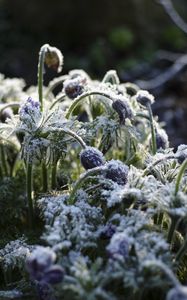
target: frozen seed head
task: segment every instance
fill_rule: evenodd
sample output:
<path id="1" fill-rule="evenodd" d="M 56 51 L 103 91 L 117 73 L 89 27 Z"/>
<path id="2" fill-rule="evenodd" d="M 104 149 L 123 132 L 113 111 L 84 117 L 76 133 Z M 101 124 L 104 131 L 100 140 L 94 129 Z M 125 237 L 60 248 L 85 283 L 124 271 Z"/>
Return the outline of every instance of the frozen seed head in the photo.
<path id="1" fill-rule="evenodd" d="M 144 106 L 148 106 L 146 105 L 150 104 L 154 103 L 154 96 L 147 91 L 145 90 L 139 90 L 136 95 L 135 97 L 136 97 L 137 102 L 138 102 Z"/>
<path id="2" fill-rule="evenodd" d="M 129 239 L 127 235 L 125 233 L 121 232 L 122 233 L 115 233 L 112 237 L 110 242 L 106 249 L 108 253 L 109 257 L 113 259 L 124 258 L 128 257 L 129 253 Z"/>
<path id="3" fill-rule="evenodd" d="M 45 272 L 47 270 L 52 266 L 56 258 L 56 257 L 55 253 L 51 250 L 47 248 L 40 246 L 38 246 L 32 253 L 28 258 L 26 262 L 26 267 L 32 279 L 40 281 L 42 280 Z"/>
<path id="4" fill-rule="evenodd" d="M 116 160 L 110 160 L 106 165 L 107 169 L 106 170 L 106 178 L 113 180 L 113 181 L 118 183 L 120 185 L 124 185 L 126 184 L 128 179 L 128 175 L 129 167 L 121 162 L 122 161 Z"/>
<path id="5" fill-rule="evenodd" d="M 187 287 L 185 286 L 181 286 L 179 287 L 175 287 L 170 290 L 167 295 L 166 300 L 187 300 Z"/>
<path id="6" fill-rule="evenodd" d="M 90 169 L 103 165 L 105 162 L 104 156 L 103 156 L 102 152 L 98 150 L 98 149 L 94 147 L 89 147 L 89 146 L 85 148 L 85 149 L 81 151 L 80 156 L 81 162 L 83 166 L 86 170 Z"/>
<path id="7" fill-rule="evenodd" d="M 52 47 L 48 45 L 47 48 L 45 55 L 45 63 L 47 66 L 47 67 L 51 68 L 56 71 L 59 72 L 61 72 L 63 64 L 63 56 L 61 52 L 58 48 L 54 47 Z"/>
<path id="8" fill-rule="evenodd" d="M 130 119 L 132 116 L 132 112 L 129 106 L 129 105 L 125 99 L 122 100 L 120 99 L 117 100 L 112 103 L 112 105 L 113 109 L 117 112 L 120 120 L 120 124 L 125 124 L 125 119 L 128 118 Z"/>
<path id="9" fill-rule="evenodd" d="M 178 160 L 178 161 L 181 165 L 186 158 L 187 160 L 187 145 L 183 144 L 179 146 L 178 147 L 177 151 L 175 155 Z"/>
<path id="10" fill-rule="evenodd" d="M 57 265 L 54 265 L 52 266 L 48 269 L 46 270 L 42 279 L 42 281 L 43 281 L 50 284 L 55 284 L 59 283 L 63 280 L 64 274 L 64 270 L 61 266 Z"/>
<path id="11" fill-rule="evenodd" d="M 160 130 L 156 130 L 156 141 L 157 149 L 161 149 L 160 148 L 164 149 L 168 148 L 169 145 L 168 136 L 164 130 L 162 129 L 158 129 Z"/>
<path id="12" fill-rule="evenodd" d="M 67 96 L 71 99 L 73 100 L 74 99 L 80 95 L 84 92 L 84 87 L 87 81 L 86 77 L 79 75 L 75 75 L 70 79 L 65 80 L 63 85 L 64 87 L 64 91 Z"/>

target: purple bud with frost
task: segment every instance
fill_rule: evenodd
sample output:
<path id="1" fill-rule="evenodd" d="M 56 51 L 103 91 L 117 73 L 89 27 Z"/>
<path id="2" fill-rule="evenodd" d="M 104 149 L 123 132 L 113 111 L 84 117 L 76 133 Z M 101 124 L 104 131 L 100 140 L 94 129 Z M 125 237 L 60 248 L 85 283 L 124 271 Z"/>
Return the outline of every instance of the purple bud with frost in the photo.
<path id="1" fill-rule="evenodd" d="M 103 165 L 105 162 L 104 156 L 103 156 L 102 152 L 97 149 L 98 148 L 87 146 L 89 147 L 87 147 L 81 151 L 80 156 L 81 162 L 83 166 L 86 170 Z"/>
<path id="2" fill-rule="evenodd" d="M 118 113 L 120 121 L 120 124 L 125 124 L 125 119 L 128 118 L 130 119 L 132 116 L 132 112 L 126 100 L 123 100 L 119 99 L 115 101 L 112 104 L 113 109 Z"/>
<path id="3" fill-rule="evenodd" d="M 45 272 L 42 280 L 50 284 L 55 284 L 60 283 L 63 279 L 64 275 L 64 271 L 62 267 L 58 265 L 52 265 L 52 266 L 48 268 Z"/>
<path id="4" fill-rule="evenodd" d="M 79 75 L 69 79 L 65 80 L 63 85 L 64 87 L 64 91 L 67 96 L 71 99 L 73 100 L 74 99 L 80 95 L 84 92 L 84 87 L 86 83 L 87 80 L 86 77 L 84 77 Z"/>
<path id="5" fill-rule="evenodd" d="M 107 168 L 106 173 L 106 178 L 113 180 L 113 181 L 118 183 L 120 185 L 124 185 L 126 184 L 128 179 L 128 175 L 129 167 L 121 162 L 122 161 L 116 160 L 110 160 L 106 165 Z"/>
<path id="6" fill-rule="evenodd" d="M 127 235 L 125 233 L 121 232 L 119 233 L 115 233 L 112 237 L 110 242 L 106 249 L 108 249 L 107 250 L 109 257 L 113 259 L 124 258 L 128 257 L 129 253 L 129 239 Z"/>

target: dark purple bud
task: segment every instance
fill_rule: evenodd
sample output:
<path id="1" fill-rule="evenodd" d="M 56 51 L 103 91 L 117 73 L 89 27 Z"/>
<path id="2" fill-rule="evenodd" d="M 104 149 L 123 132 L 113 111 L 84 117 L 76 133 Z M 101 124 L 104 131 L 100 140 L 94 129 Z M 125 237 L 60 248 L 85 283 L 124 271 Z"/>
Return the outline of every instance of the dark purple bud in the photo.
<path id="1" fill-rule="evenodd" d="M 113 236 L 116 231 L 116 226 L 112 224 L 109 224 L 105 225 L 101 232 L 100 237 L 103 239 L 109 239 Z"/>
<path id="2" fill-rule="evenodd" d="M 61 52 L 58 48 L 54 47 L 52 47 L 48 45 L 45 55 L 45 63 L 48 67 L 53 69 L 54 71 L 59 72 L 62 70 L 63 60 L 63 56 Z"/>
<path id="3" fill-rule="evenodd" d="M 122 161 L 116 160 L 112 160 L 107 163 L 106 178 L 113 180 L 113 181 L 118 183 L 120 185 L 124 185 L 126 184 L 128 179 L 128 175 L 129 167 L 121 162 Z"/>
<path id="4" fill-rule="evenodd" d="M 130 119 L 132 116 L 132 112 L 126 100 L 119 100 L 121 99 L 114 101 L 112 105 L 113 109 L 118 113 L 120 121 L 120 124 L 125 124 L 125 119 L 128 118 Z"/>
<path id="5" fill-rule="evenodd" d="M 146 105 L 151 104 L 154 102 L 154 98 L 153 95 L 151 95 L 148 91 L 144 90 L 139 90 L 136 95 L 135 97 L 136 97 L 137 102 L 138 102 L 144 106 L 148 106 Z"/>
<path id="6" fill-rule="evenodd" d="M 187 287 L 185 286 L 178 286 L 180 287 L 175 287 L 170 290 L 167 295 L 166 300 L 187 300 Z"/>
<path id="7" fill-rule="evenodd" d="M 165 149 L 169 146 L 168 137 L 164 130 L 159 129 L 161 130 L 156 130 L 156 141 L 157 149 L 161 149 L 159 148 Z"/>
<path id="8" fill-rule="evenodd" d="M 64 91 L 67 96 L 71 99 L 73 100 L 74 99 L 80 95 L 84 92 L 84 88 L 87 80 L 86 77 L 84 77 L 79 75 L 69 79 L 65 80 L 63 85 L 64 87 Z"/>
<path id="9" fill-rule="evenodd" d="M 86 170 L 103 165 L 105 162 L 104 156 L 103 156 L 102 152 L 98 150 L 98 149 L 94 147 L 88 147 L 81 151 L 80 156 L 81 162 L 83 166 Z"/>
<path id="10" fill-rule="evenodd" d="M 109 257 L 113 259 L 124 258 L 128 257 L 129 253 L 129 240 L 126 234 L 122 232 L 120 233 L 115 233 L 112 237 L 110 243 L 106 248 L 108 253 Z"/>
<path id="11" fill-rule="evenodd" d="M 51 250 L 41 246 L 40 246 L 36 248 L 28 258 L 26 262 L 26 267 L 32 279 L 40 281 L 42 279 L 45 272 L 49 267 L 51 267 L 56 257 L 55 253 Z"/>
<path id="12" fill-rule="evenodd" d="M 11 108 L 7 108 L 3 110 L 0 112 L 0 121 L 3 123 L 5 123 L 7 119 L 12 117 L 13 116 L 13 112 Z"/>
<path id="13" fill-rule="evenodd" d="M 44 281 L 50 284 L 55 284 L 60 283 L 63 279 L 64 275 L 64 271 L 62 267 L 58 265 L 54 265 L 52 266 L 48 269 L 46 270 L 44 275 L 43 280 Z"/>
<path id="14" fill-rule="evenodd" d="M 186 158 L 187 160 L 187 145 L 183 144 L 179 146 L 178 147 L 177 151 L 175 155 L 178 160 L 178 161 L 181 165 Z"/>

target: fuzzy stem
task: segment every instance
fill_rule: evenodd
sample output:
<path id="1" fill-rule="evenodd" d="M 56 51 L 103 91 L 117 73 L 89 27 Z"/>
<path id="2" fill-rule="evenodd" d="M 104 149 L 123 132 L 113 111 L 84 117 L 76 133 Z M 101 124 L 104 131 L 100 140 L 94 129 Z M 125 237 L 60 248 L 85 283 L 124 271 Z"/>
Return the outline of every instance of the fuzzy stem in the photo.
<path id="1" fill-rule="evenodd" d="M 115 70 L 111 70 L 107 72 L 104 77 L 102 81 L 103 83 L 110 82 L 111 80 L 112 84 L 119 85 L 120 83 L 118 76 Z"/>
<path id="2" fill-rule="evenodd" d="M 156 138 L 155 132 L 154 121 L 152 111 L 150 102 L 149 104 L 148 102 L 147 107 L 149 113 L 149 117 L 151 128 L 152 144 L 152 151 L 153 155 L 155 155 L 157 151 Z"/>
<path id="3" fill-rule="evenodd" d="M 5 151 L 4 146 L 5 145 L 0 145 L 1 158 L 3 170 L 4 170 L 4 174 L 7 178 L 8 174 L 8 168 L 7 164 Z"/>
<path id="4" fill-rule="evenodd" d="M 178 159 L 173 155 L 170 155 L 166 156 L 156 161 L 145 169 L 143 175 L 144 176 L 148 175 L 148 174 L 151 170 L 153 167 L 162 162 L 169 159 Z"/>
<path id="5" fill-rule="evenodd" d="M 176 287 L 180 287 L 181 285 L 180 283 L 174 274 L 168 267 L 168 266 L 163 263 L 163 262 L 155 260 L 152 261 L 150 260 L 146 261 L 145 260 L 144 266 L 147 267 L 157 267 L 163 271 L 167 277 L 171 280 L 172 284 Z"/>
<path id="6" fill-rule="evenodd" d="M 173 239 L 174 233 L 177 227 L 178 223 L 178 219 L 174 218 L 171 218 L 171 222 L 168 233 L 167 242 L 171 244 Z"/>
<path id="7" fill-rule="evenodd" d="M 42 178 L 43 192 L 46 193 L 48 189 L 48 177 L 47 168 L 45 162 L 42 162 Z"/>
<path id="8" fill-rule="evenodd" d="M 33 186 L 32 177 L 32 163 L 27 162 L 26 167 L 26 185 L 27 195 L 28 211 L 29 226 L 32 230 L 33 228 L 34 222 L 33 224 L 34 218 L 33 202 L 32 199 L 32 184 Z"/>
<path id="9" fill-rule="evenodd" d="M 179 262 L 183 257 L 187 251 L 187 238 L 186 238 L 183 244 L 177 253 L 175 258 L 176 259 L 174 260 Z"/>
<path id="10" fill-rule="evenodd" d="M 51 188 L 54 190 L 56 187 L 56 180 L 57 166 L 57 162 L 54 162 L 51 169 Z"/>
<path id="11" fill-rule="evenodd" d="M 176 196 L 179 190 L 180 183 L 183 175 L 187 166 L 187 158 L 182 164 L 180 168 L 179 172 L 177 176 L 175 187 L 175 191 L 174 195 Z"/>
<path id="12" fill-rule="evenodd" d="M 45 95 L 46 99 L 50 93 L 59 85 L 63 83 L 63 81 L 67 79 L 68 77 L 67 75 L 63 75 L 57 78 L 54 79 L 56 80 L 51 81 L 49 85 L 46 93 Z"/>
<path id="13" fill-rule="evenodd" d="M 114 100 L 108 93 L 96 91 L 91 91 L 93 92 L 89 92 L 85 93 L 82 95 L 76 98 L 71 105 L 68 110 L 66 114 L 66 118 L 68 119 L 73 111 L 76 107 L 81 101 L 81 100 L 85 99 L 90 96 L 93 95 L 102 96 L 112 101 L 114 101 Z M 107 108 L 108 110 L 109 106 L 105 103 L 107 102 L 103 102 Z"/>
<path id="14" fill-rule="evenodd" d="M 39 101 L 41 105 L 41 111 L 43 111 L 43 81 L 44 67 L 44 63 L 46 50 L 48 46 L 47 44 L 46 44 L 42 46 L 39 53 L 38 71 L 38 91 Z"/>
<path id="15" fill-rule="evenodd" d="M 82 174 L 75 184 L 71 193 L 69 197 L 68 202 L 71 206 L 72 205 L 75 203 L 75 196 L 77 191 L 85 180 L 90 176 L 96 175 L 106 170 L 106 167 L 104 166 L 100 166 L 89 170 Z"/>
<path id="16" fill-rule="evenodd" d="M 55 127 L 54 132 L 62 132 L 73 137 L 81 146 L 84 150 L 87 146 L 86 144 L 83 140 L 79 135 L 69 129 L 57 128 L 56 129 Z M 46 134 L 49 134 L 53 132 L 53 130 L 52 128 L 50 132 L 44 133 L 44 136 L 46 136 Z"/>
<path id="17" fill-rule="evenodd" d="M 12 107 L 19 108 L 20 107 L 20 103 L 19 103 L 13 102 L 15 103 L 8 103 L 3 105 L 0 109 L 0 113 L 4 111 L 2 110 L 6 110 L 5 109 L 10 107 L 14 108 Z"/>
<path id="18" fill-rule="evenodd" d="M 51 104 L 51 106 L 49 108 L 50 111 L 58 102 L 61 102 L 65 99 L 66 95 L 64 94 L 60 96 Z"/>

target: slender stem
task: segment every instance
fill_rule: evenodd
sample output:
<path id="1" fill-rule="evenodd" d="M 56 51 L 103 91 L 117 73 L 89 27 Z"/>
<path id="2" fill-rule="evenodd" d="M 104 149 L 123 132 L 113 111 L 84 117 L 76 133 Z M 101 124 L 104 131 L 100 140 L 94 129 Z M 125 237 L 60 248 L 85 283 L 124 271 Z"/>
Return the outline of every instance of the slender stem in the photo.
<path id="1" fill-rule="evenodd" d="M 13 102 L 15 103 L 9 103 L 5 104 L 1 107 L 0 108 L 0 113 L 7 108 L 12 107 L 19 108 L 20 107 L 20 103 L 19 103 Z"/>
<path id="2" fill-rule="evenodd" d="M 172 269 L 169 269 L 167 265 L 160 261 L 154 260 L 153 261 L 149 260 L 147 261 L 145 261 L 144 266 L 147 267 L 157 267 L 162 270 L 165 274 L 171 281 L 174 286 L 177 287 L 181 286 L 181 284 L 178 280 L 174 274 L 171 270 Z"/>
<path id="3" fill-rule="evenodd" d="M 75 184 L 69 198 L 68 202 L 71 206 L 72 205 L 75 203 L 75 196 L 77 191 L 85 180 L 90 176 L 96 175 L 106 170 L 106 167 L 104 166 L 100 166 L 89 170 L 82 174 Z"/>
<path id="4" fill-rule="evenodd" d="M 156 138 L 155 132 L 154 121 L 152 111 L 150 102 L 149 104 L 148 102 L 147 107 L 149 114 L 149 118 L 151 127 L 152 143 L 152 151 L 153 155 L 155 155 L 157 151 Z"/>
<path id="5" fill-rule="evenodd" d="M 42 46 L 39 53 L 38 71 L 38 91 L 39 99 L 41 106 L 41 111 L 43 111 L 43 81 L 44 67 L 45 53 L 48 46 L 47 44 L 46 44 Z"/>
<path id="6" fill-rule="evenodd" d="M 180 168 L 179 172 L 176 179 L 175 190 L 175 191 L 174 195 L 176 196 L 179 190 L 180 183 L 183 175 L 187 166 L 187 158 L 182 164 Z"/>
<path id="7" fill-rule="evenodd" d="M 2 165 L 4 172 L 4 174 L 7 178 L 8 174 L 8 169 L 6 157 L 4 146 L 5 145 L 0 145 L 1 157 Z"/>
<path id="8" fill-rule="evenodd" d="M 115 70 L 111 70 L 107 72 L 104 77 L 102 81 L 103 83 L 108 82 L 110 82 L 111 80 L 112 84 L 116 84 L 116 85 L 120 84 L 120 82 L 116 71 Z"/>
<path id="9" fill-rule="evenodd" d="M 51 106 L 49 108 L 50 111 L 58 102 L 62 102 L 66 97 L 66 95 L 64 94 L 60 96 L 51 104 Z"/>
<path id="10" fill-rule="evenodd" d="M 173 159 L 178 159 L 173 155 L 167 155 L 169 156 L 164 156 L 164 157 L 156 161 L 152 164 L 147 167 L 144 171 L 143 176 L 149 175 L 148 174 L 151 170 L 153 167 L 162 162 L 166 160 Z"/>
<path id="11" fill-rule="evenodd" d="M 56 180 L 57 166 L 57 162 L 54 162 L 52 166 L 51 173 L 51 188 L 54 190 L 56 187 Z"/>
<path id="12" fill-rule="evenodd" d="M 86 144 L 81 137 L 74 132 L 69 129 L 57 128 L 53 129 L 55 130 L 51 129 L 49 133 L 48 132 L 44 133 L 45 136 L 53 132 L 53 131 L 56 132 L 62 132 L 73 137 L 81 146 L 84 150 L 87 146 Z"/>
<path id="13" fill-rule="evenodd" d="M 45 95 L 46 99 L 50 93 L 59 85 L 63 83 L 63 81 L 67 79 L 68 77 L 68 75 L 63 75 L 59 77 L 54 79 L 55 80 L 51 81 L 49 85 L 46 93 Z"/>
<path id="14" fill-rule="evenodd" d="M 72 113 L 73 111 L 76 107 L 82 100 L 87 98 L 89 96 L 93 95 L 102 96 L 112 101 L 114 100 L 108 93 L 96 91 L 91 91 L 93 92 L 89 92 L 85 93 L 82 95 L 78 97 L 73 101 L 66 114 L 66 118 L 68 119 Z M 109 105 L 104 102 L 103 103 L 106 107 L 108 110 L 109 106 Z"/>
<path id="15" fill-rule="evenodd" d="M 34 218 L 34 212 L 33 208 L 32 191 L 33 187 L 32 174 L 32 163 L 28 162 L 27 161 L 26 170 L 26 185 L 27 195 L 28 211 L 29 226 L 32 230 L 33 228 L 34 222 L 33 224 Z"/>
<path id="16" fill-rule="evenodd" d="M 177 253 L 175 259 L 175 261 L 180 261 L 183 257 L 187 251 L 187 238 L 186 238 L 183 244 Z"/>
<path id="17" fill-rule="evenodd" d="M 46 193 L 48 189 L 48 177 L 47 168 L 45 162 L 42 162 L 42 178 L 43 192 Z"/>
<path id="18" fill-rule="evenodd" d="M 171 244 L 173 239 L 174 233 L 178 225 L 178 219 L 174 217 L 172 219 L 171 217 L 171 222 L 168 233 L 167 242 Z"/>

